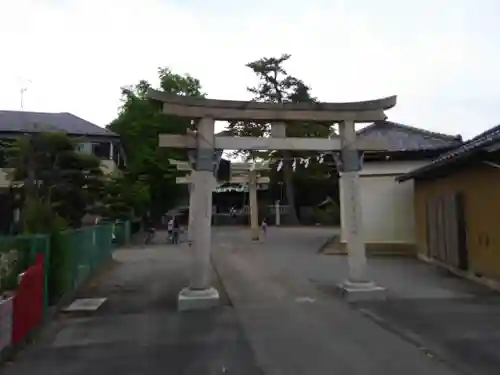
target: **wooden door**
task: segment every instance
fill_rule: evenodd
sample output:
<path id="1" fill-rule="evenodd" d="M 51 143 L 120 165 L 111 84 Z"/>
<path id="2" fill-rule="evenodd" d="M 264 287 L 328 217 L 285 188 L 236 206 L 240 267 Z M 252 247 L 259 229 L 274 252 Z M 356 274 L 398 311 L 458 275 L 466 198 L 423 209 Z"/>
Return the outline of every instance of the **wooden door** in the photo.
<path id="1" fill-rule="evenodd" d="M 467 269 L 468 265 L 467 236 L 467 232 L 464 203 L 464 196 L 460 193 L 454 193 L 452 194 L 429 198 L 427 202 L 426 212 L 427 220 L 427 239 L 429 256 L 442 262 L 461 269 Z"/>
<path id="2" fill-rule="evenodd" d="M 443 197 L 443 215 L 444 219 L 443 226 L 444 231 L 443 234 L 446 251 L 445 257 L 443 261 L 452 266 L 458 268 L 459 266 L 459 258 L 458 217 L 456 194 L 451 194 Z"/>
<path id="3" fill-rule="evenodd" d="M 465 208 L 465 195 L 462 193 L 457 193 L 455 197 L 456 210 L 457 214 L 457 223 L 458 255 L 458 267 L 463 270 L 468 270 L 468 260 L 467 237 L 467 224 Z"/>
<path id="4" fill-rule="evenodd" d="M 437 244 L 437 259 L 445 263 L 447 259 L 447 251 L 446 228 L 445 203 L 445 198 L 441 196 L 436 198 L 437 200 L 436 206 L 437 214 L 436 230 Z"/>
<path id="5" fill-rule="evenodd" d="M 439 249 L 437 228 L 438 228 L 437 221 L 438 223 L 438 201 L 436 197 L 432 197 L 427 200 L 426 214 L 427 218 L 427 238 L 428 256 L 432 258 L 438 258 L 438 249 Z"/>

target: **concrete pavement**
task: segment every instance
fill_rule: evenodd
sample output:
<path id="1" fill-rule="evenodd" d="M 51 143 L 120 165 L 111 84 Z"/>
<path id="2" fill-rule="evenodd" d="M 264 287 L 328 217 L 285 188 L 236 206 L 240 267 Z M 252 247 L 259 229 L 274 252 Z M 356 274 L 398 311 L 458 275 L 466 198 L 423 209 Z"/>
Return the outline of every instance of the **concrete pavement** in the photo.
<path id="1" fill-rule="evenodd" d="M 306 262 L 296 257 L 303 251 L 304 258 L 318 256 L 314 252 L 320 245 L 326 232 L 320 229 L 306 231 L 298 227 L 292 230 L 270 228 L 268 237 L 261 243 L 251 243 L 234 231 L 218 234 L 219 247 L 214 254 L 214 265 L 221 277 L 235 309 L 241 320 L 257 359 L 265 374 L 339 374 L 366 375 L 370 374 L 451 375 L 455 372 L 439 361 L 429 357 L 415 346 L 381 327 L 351 308 L 342 300 L 330 296 L 317 289 L 300 270 L 299 264 Z"/>
<path id="2" fill-rule="evenodd" d="M 322 228 L 309 229 L 284 229 L 270 228 L 269 235 L 264 243 L 254 244 L 244 241 L 244 236 L 235 232 L 219 233 L 220 242 L 226 243 L 226 256 L 217 256 L 216 266 L 227 271 L 219 271 L 227 285 L 227 289 L 238 312 L 240 303 L 254 315 L 254 310 L 269 310 L 269 305 L 277 306 L 274 301 L 286 302 L 290 305 L 300 305 L 285 310 L 291 312 L 296 311 L 296 322 L 283 330 L 284 337 L 275 337 L 274 340 L 286 340 L 301 322 L 313 320 L 313 312 L 324 315 L 322 322 L 306 323 L 309 330 L 308 339 L 293 345 L 297 347 L 308 340 L 324 340 L 323 352 L 329 340 L 338 340 L 357 349 L 361 359 L 363 346 L 370 354 L 367 359 L 382 358 L 376 362 L 389 373 L 399 367 L 403 372 L 420 373 L 418 367 L 410 368 L 409 351 L 416 350 L 433 362 L 445 362 L 447 368 L 458 373 L 489 375 L 499 373 L 500 360 L 497 354 L 500 347 L 500 294 L 413 259 L 380 257 L 369 259 L 370 271 L 377 284 L 388 287 L 389 302 L 365 302 L 349 306 L 349 314 L 345 311 L 347 305 L 340 302 L 334 291 L 334 285 L 347 277 L 347 260 L 345 256 L 320 255 L 315 252 L 322 240 L 329 235 L 329 231 Z M 358 362 L 351 361 L 348 373 L 364 373 Z M 384 329 L 383 333 L 358 321 L 360 316 Z M 339 332 L 339 325 L 353 326 L 352 332 L 346 331 L 344 338 Z M 276 328 L 290 318 L 290 314 L 281 320 L 277 319 Z M 254 348 L 258 357 L 267 353 L 258 353 L 266 343 Z M 272 316 L 260 317 L 260 324 L 267 320 L 271 323 Z M 330 332 L 330 338 L 321 338 L 321 331 Z M 328 369 L 328 354 L 324 353 L 325 368 Z M 399 353 L 404 346 L 408 349 L 407 354 Z M 429 374 L 441 371 L 433 366 Z M 312 334 L 314 327 L 319 330 L 318 334 Z M 392 348 L 394 344 L 401 347 L 396 350 Z M 276 350 L 276 341 L 270 350 Z M 400 337 L 401 343 L 393 337 Z M 337 355 L 331 352 L 331 359 Z M 364 327 L 361 333 L 359 327 Z"/>

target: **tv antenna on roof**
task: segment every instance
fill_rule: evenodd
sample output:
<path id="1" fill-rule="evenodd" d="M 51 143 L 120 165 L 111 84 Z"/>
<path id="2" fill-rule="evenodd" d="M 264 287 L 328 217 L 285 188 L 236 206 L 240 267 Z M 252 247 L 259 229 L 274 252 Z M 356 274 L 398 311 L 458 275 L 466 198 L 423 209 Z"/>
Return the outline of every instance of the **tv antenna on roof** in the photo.
<path id="1" fill-rule="evenodd" d="M 25 83 L 21 85 L 20 92 L 20 106 L 21 110 L 24 110 L 24 95 L 28 88 L 28 84 L 32 83 L 32 82 L 29 78 Z"/>

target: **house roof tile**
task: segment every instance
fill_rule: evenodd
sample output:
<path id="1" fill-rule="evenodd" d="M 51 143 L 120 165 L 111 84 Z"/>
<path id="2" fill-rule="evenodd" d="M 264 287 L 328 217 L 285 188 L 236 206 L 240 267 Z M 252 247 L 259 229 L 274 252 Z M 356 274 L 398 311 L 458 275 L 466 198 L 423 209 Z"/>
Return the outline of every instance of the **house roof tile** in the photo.
<path id="1" fill-rule="evenodd" d="M 443 167 L 459 160 L 462 160 L 493 145 L 494 144 L 500 142 L 500 125 L 493 127 L 464 143 L 458 147 L 444 153 L 429 163 L 398 178 L 398 181 L 403 181 L 418 177 L 432 170 Z"/>
<path id="2" fill-rule="evenodd" d="M 430 131 L 394 122 L 386 121 L 379 121 L 371 124 L 357 132 L 357 137 L 381 138 L 385 141 L 389 141 L 389 151 L 411 151 L 447 149 L 458 146 L 463 142 L 461 136 L 454 136 Z"/>
<path id="3" fill-rule="evenodd" d="M 66 112 L 60 113 L 26 112 L 27 111 L 0 111 L 0 133 L 10 133 L 17 132 L 22 133 L 48 131 L 62 131 L 71 135 L 86 136 L 97 136 L 118 137 L 117 134 L 74 115 Z"/>

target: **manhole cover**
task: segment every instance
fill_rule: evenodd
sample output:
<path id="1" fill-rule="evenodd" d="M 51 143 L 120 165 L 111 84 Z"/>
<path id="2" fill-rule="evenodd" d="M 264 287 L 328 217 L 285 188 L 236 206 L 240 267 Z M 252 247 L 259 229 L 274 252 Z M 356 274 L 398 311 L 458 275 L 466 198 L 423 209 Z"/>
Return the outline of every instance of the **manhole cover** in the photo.
<path id="1" fill-rule="evenodd" d="M 91 311 L 95 311 L 105 302 L 107 298 L 90 298 L 88 299 L 79 299 L 75 300 L 72 304 L 62 310 L 62 311 L 67 312 Z"/>

